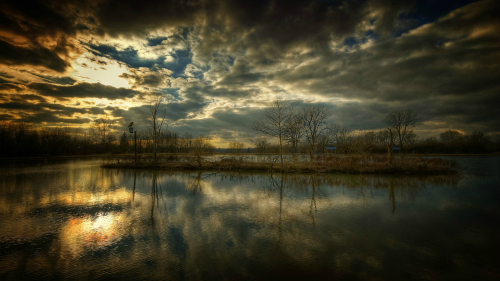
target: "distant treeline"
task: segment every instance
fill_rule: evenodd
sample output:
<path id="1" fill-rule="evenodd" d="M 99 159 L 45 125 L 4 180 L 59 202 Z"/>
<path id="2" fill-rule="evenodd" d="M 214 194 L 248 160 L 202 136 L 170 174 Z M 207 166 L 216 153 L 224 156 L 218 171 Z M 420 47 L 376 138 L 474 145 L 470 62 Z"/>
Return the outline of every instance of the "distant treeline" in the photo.
<path id="1" fill-rule="evenodd" d="M 24 157 L 47 156 L 80 155 L 106 154 L 113 153 L 134 153 L 134 135 L 124 132 L 118 136 L 111 130 L 110 126 L 95 123 L 87 130 L 82 133 L 67 127 L 58 127 L 54 128 L 38 127 L 32 124 L 28 123 L 0 122 L 0 146 L 3 150 L 0 157 Z M 205 152 L 212 152 L 214 148 L 204 137 L 193 137 L 192 135 L 186 134 L 181 137 L 176 133 L 167 131 L 158 132 L 158 153 L 189 153 L 193 151 L 202 149 Z M 139 131 L 137 134 L 137 153 L 153 153 L 153 133 L 150 131 Z"/>
<path id="2" fill-rule="evenodd" d="M 463 134 L 455 130 L 449 130 L 442 133 L 437 137 L 418 138 L 417 134 L 411 133 L 405 137 L 404 145 L 401 153 L 438 154 L 492 153 L 500 151 L 500 135 L 488 136 L 481 132 L 474 132 L 470 134 Z M 323 152 L 325 147 L 336 147 L 335 153 L 339 154 L 356 154 L 387 153 L 390 141 L 390 135 L 387 130 L 363 132 L 350 132 L 346 129 L 342 128 L 340 133 L 334 134 L 323 134 L 319 140 L 316 153 Z M 254 141 L 255 147 L 254 152 L 261 153 L 276 153 L 280 150 L 278 144 L 271 144 L 267 138 L 262 137 Z M 299 140 L 298 144 L 288 140 L 284 146 L 284 151 L 288 153 L 307 153 L 309 148 L 308 143 L 303 140 Z M 398 148 L 398 146 L 395 134 L 393 137 L 393 146 Z"/>
<path id="3" fill-rule="evenodd" d="M 0 122 L 0 146 L 2 150 L 1 157 L 22 157 L 45 156 L 80 155 L 119 153 L 134 153 L 133 134 L 125 133 L 118 135 L 109 128 L 93 126 L 81 133 L 66 127 L 52 128 L 40 127 L 27 123 Z M 413 133 L 406 137 L 402 153 L 491 153 L 500 151 L 500 135 L 488 136 L 481 132 L 474 132 L 470 134 L 463 134 L 457 131 L 449 130 L 444 132 L 438 137 L 419 138 Z M 337 147 L 336 153 L 345 154 L 357 154 L 386 153 L 390 137 L 389 133 L 385 130 L 374 132 L 350 132 L 343 127 L 334 134 L 324 134 L 318 141 L 317 152 L 323 152 L 324 147 L 331 146 Z M 206 153 L 214 152 L 215 148 L 203 137 L 195 137 L 189 134 L 180 135 L 174 132 L 163 131 L 158 134 L 158 153 L 189 153 L 202 149 Z M 260 153 L 277 153 L 279 149 L 278 145 L 271 143 L 269 138 L 261 138 L 253 139 L 254 147 L 246 149 L 242 143 L 232 142 L 228 151 L 239 153 L 251 152 Z M 137 136 L 137 153 L 153 153 L 153 135 L 151 131 L 138 131 Z M 306 142 L 299 139 L 288 140 L 284 145 L 284 152 L 289 153 L 308 153 L 309 148 Z"/>

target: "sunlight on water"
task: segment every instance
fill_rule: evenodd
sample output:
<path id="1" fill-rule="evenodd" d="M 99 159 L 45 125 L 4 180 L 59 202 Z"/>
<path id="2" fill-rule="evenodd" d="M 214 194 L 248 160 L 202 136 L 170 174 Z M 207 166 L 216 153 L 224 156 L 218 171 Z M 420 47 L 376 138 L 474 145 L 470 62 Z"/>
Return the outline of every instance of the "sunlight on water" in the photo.
<path id="1" fill-rule="evenodd" d="M 427 177 L 352 175 L 313 175 L 236 173 L 145 171 L 101 169 L 96 160 L 76 160 L 5 163 L 0 173 L 0 280 L 62 279 L 217 279 L 359 279 L 363 280 L 434 279 L 475 279 L 496 280 L 499 275 L 497 267 L 500 248 L 498 239 L 500 211 L 500 176 L 489 169 L 499 168 L 499 157 L 491 158 L 461 160 L 465 166 L 472 165 L 465 177 L 435 176 Z"/>
<path id="2" fill-rule="evenodd" d="M 61 242 L 63 246 L 62 252 L 68 252 L 72 254 L 72 256 L 79 256 L 85 251 L 98 249 L 112 244 L 119 240 L 122 232 L 121 225 L 123 221 L 122 215 L 113 213 L 104 215 L 102 214 L 95 216 L 87 216 L 76 218 L 71 218 L 66 226 L 62 227 L 61 232 Z"/>

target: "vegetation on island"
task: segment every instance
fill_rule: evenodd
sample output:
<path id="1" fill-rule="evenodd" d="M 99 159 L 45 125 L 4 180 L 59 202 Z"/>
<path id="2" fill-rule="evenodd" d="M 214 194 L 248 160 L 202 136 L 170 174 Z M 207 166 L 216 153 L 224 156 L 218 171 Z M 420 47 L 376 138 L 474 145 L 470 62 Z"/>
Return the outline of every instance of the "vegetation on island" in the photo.
<path id="1" fill-rule="evenodd" d="M 150 169 L 173 170 L 199 170 L 222 171 L 252 171 L 298 173 L 341 173 L 364 174 L 403 174 L 407 175 L 440 174 L 459 174 L 460 169 L 455 161 L 436 158 L 430 158 L 406 156 L 399 156 L 391 158 L 387 156 L 373 155 L 348 155 L 344 156 L 328 155 L 314 155 L 312 160 L 301 161 L 297 154 L 282 165 L 279 155 L 262 156 L 259 162 L 249 161 L 248 157 L 240 156 L 222 156 L 215 160 L 207 160 L 195 155 L 164 154 L 158 157 L 155 161 L 152 155 L 140 157 L 136 163 L 134 157 L 117 156 L 108 158 L 101 167 L 114 168 Z"/>

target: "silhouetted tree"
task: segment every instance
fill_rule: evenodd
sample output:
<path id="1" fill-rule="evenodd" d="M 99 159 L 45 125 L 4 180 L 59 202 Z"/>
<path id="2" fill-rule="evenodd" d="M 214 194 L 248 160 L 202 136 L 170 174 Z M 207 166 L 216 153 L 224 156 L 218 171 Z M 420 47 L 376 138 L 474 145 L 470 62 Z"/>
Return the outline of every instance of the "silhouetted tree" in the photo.
<path id="1" fill-rule="evenodd" d="M 229 143 L 229 147 L 233 153 L 241 153 L 243 152 L 244 144 L 241 142 L 233 141 Z"/>
<path id="2" fill-rule="evenodd" d="M 98 118 L 93 121 L 90 125 L 90 133 L 94 141 L 95 142 L 101 144 L 103 153 L 104 152 L 106 152 L 107 144 L 115 139 L 114 135 L 111 134 L 111 121 L 107 115 L 103 116 L 105 117 Z"/>
<path id="3" fill-rule="evenodd" d="M 157 152 L 158 136 L 160 135 L 162 127 L 164 123 L 169 103 L 168 97 L 160 92 L 153 92 L 150 97 L 149 113 L 148 117 L 153 131 L 153 148 L 154 158 L 155 164 L 157 161 Z"/>
<path id="4" fill-rule="evenodd" d="M 267 137 L 258 137 L 260 138 L 253 139 L 249 139 L 255 146 L 255 148 L 257 153 L 267 153 L 271 145 L 269 142 Z"/>
<path id="5" fill-rule="evenodd" d="M 128 137 L 126 133 L 124 131 L 120 138 L 120 148 L 121 152 L 127 152 L 128 150 L 129 143 L 128 142 Z"/>
<path id="6" fill-rule="evenodd" d="M 336 144 L 338 153 L 347 153 L 347 139 L 349 131 L 347 128 L 339 124 L 331 124 L 328 128 L 328 133 L 330 141 L 331 142 Z"/>
<path id="7" fill-rule="evenodd" d="M 288 121 L 291 116 L 291 109 L 289 103 L 281 97 L 277 97 L 272 103 L 264 112 L 264 117 L 254 122 L 253 129 L 265 136 L 274 138 L 278 138 L 279 149 L 279 153 L 282 167 L 284 166 L 283 155 L 283 143 L 285 136 L 286 125 Z"/>
<path id="8" fill-rule="evenodd" d="M 317 150 L 317 146 L 320 139 L 324 134 L 328 133 L 328 130 L 326 126 L 326 119 L 332 114 L 328 108 L 320 106 L 313 106 L 303 109 L 301 115 L 301 119 L 303 123 L 306 137 L 309 147 L 310 160 L 312 161 L 314 152 Z"/>
<path id="9" fill-rule="evenodd" d="M 406 110 L 394 111 L 388 114 L 384 120 L 390 130 L 394 132 L 397 138 L 400 147 L 403 148 L 403 143 L 407 142 L 407 135 L 411 133 L 413 129 L 421 120 L 417 117 L 417 113 L 410 109 Z"/>
<path id="10" fill-rule="evenodd" d="M 298 148 L 300 141 L 304 133 L 304 125 L 300 113 L 295 112 L 295 110 L 291 106 L 290 117 L 285 124 L 285 138 L 291 147 L 291 153 L 298 153 Z"/>

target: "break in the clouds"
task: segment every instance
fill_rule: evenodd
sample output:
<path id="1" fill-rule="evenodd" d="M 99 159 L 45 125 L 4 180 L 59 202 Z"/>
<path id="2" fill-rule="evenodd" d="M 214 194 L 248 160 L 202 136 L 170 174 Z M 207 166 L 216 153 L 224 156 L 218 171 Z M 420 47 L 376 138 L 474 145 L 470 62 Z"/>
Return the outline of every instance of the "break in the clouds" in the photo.
<path id="1" fill-rule="evenodd" d="M 284 96 L 298 108 L 317 104 L 330 107 L 334 113 L 331 121 L 358 130 L 376 130 L 384 127 L 383 118 L 390 110 L 414 109 L 424 119 L 418 130 L 425 135 L 448 129 L 469 131 L 499 132 L 500 116 L 496 107 L 500 102 L 500 3 L 494 0 L 470 1 L 399 1 L 385 0 L 363 1 L 209 1 L 126 1 L 7 1 L 0 3 L 0 119 L 56 125 L 86 126 L 92 119 L 104 114 L 111 115 L 117 126 L 125 126 L 132 121 L 140 128 L 147 128 L 146 114 L 148 92 L 159 91 L 172 96 L 167 116 L 170 129 L 193 134 L 213 134 L 229 141 L 251 134 L 250 125 L 270 100 L 277 96 Z"/>

